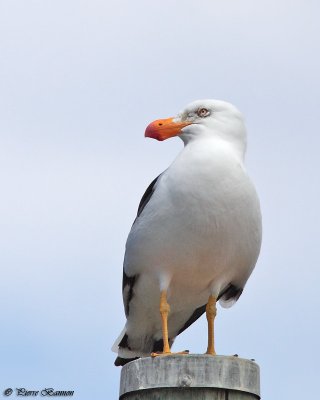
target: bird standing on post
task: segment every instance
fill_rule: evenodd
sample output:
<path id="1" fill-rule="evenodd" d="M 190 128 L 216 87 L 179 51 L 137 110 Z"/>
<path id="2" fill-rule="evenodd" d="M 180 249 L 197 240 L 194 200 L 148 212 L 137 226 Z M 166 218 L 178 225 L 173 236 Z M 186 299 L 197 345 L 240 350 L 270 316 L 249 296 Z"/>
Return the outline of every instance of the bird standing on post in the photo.
<path id="1" fill-rule="evenodd" d="M 246 147 L 246 131 L 242 115 L 232 104 L 218 100 L 199 100 L 189 104 L 177 117 L 154 121 L 146 128 L 145 136 L 162 141 L 177 135 L 184 141 L 184 148 L 172 164 L 150 184 L 141 200 L 136 218 L 127 239 L 123 270 L 123 297 L 127 324 L 112 349 L 119 353 L 114 365 L 123 365 L 135 358 L 151 355 L 172 355 L 170 348 L 175 338 L 206 312 L 208 324 L 208 334 L 207 355 L 215 355 L 214 338 L 214 324 L 217 300 L 224 307 L 229 307 L 237 301 L 257 261 L 261 244 L 261 218 L 259 202 L 255 189 L 244 167 L 244 159 Z"/>

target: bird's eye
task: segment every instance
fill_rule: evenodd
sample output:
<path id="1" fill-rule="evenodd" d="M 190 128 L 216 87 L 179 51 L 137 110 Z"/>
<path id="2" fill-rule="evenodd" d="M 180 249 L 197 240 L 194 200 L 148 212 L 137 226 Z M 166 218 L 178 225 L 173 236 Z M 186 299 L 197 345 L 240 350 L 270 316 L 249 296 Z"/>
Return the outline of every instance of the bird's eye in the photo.
<path id="1" fill-rule="evenodd" d="M 205 117 L 209 115 L 210 113 L 208 109 L 204 108 L 200 108 L 199 110 L 198 108 L 197 115 L 200 117 Z"/>

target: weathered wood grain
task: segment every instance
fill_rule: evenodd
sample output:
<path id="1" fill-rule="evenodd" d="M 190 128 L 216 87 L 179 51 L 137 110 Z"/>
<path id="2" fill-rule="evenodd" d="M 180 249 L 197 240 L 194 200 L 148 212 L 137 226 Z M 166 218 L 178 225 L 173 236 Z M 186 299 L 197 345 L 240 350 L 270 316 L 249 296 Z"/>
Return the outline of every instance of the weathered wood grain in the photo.
<path id="1" fill-rule="evenodd" d="M 234 357 L 224 356 L 192 355 L 182 356 L 175 355 L 167 357 L 145 358 L 133 361 L 124 366 L 121 373 L 120 400 L 181 400 L 255 400 L 260 399 L 260 378 L 259 367 L 254 361 Z"/>

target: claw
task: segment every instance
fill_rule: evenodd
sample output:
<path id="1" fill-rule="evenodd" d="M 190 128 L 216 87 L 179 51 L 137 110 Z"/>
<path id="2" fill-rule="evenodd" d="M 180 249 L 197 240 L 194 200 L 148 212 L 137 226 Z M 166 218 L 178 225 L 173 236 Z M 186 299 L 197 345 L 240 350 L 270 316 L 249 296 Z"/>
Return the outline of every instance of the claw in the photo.
<path id="1" fill-rule="evenodd" d="M 187 355 L 189 354 L 189 350 L 184 350 L 186 351 L 176 352 L 153 352 L 151 353 L 151 357 L 165 356 L 178 355 Z"/>

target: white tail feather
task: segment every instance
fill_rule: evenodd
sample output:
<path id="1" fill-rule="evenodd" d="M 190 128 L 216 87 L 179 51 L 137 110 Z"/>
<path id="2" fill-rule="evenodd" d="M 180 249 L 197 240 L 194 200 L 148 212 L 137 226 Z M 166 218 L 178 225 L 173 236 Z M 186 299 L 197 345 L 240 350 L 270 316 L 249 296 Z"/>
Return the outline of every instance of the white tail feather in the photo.
<path id="1" fill-rule="evenodd" d="M 126 327 L 124 327 L 120 334 L 114 343 L 111 349 L 114 353 L 118 353 L 119 351 L 119 344 L 123 338 L 126 332 Z"/>

